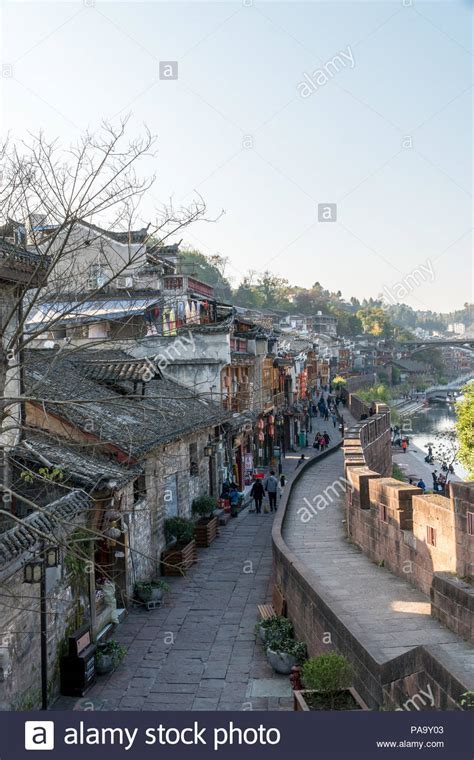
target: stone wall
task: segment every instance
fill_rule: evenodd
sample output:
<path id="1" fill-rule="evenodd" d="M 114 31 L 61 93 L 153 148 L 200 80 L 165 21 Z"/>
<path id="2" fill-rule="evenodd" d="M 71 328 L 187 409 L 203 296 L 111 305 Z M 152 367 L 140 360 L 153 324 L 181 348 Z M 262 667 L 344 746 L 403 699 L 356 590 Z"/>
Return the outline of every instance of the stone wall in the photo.
<path id="1" fill-rule="evenodd" d="M 287 486 L 274 522 L 272 534 L 273 546 L 274 581 L 281 590 L 286 601 L 288 615 L 294 626 L 296 637 L 307 644 L 309 656 L 314 656 L 334 649 L 346 655 L 351 662 L 357 675 L 354 684 L 371 709 L 383 707 L 390 710 L 407 709 L 443 709 L 460 710 L 459 699 L 467 689 L 462 676 L 447 670 L 432 652 L 424 647 L 416 647 L 382 665 L 371 656 L 365 647 L 363 638 L 348 628 L 337 615 L 337 605 L 328 593 L 321 589 L 317 574 L 313 572 L 291 551 L 283 540 L 281 531 L 286 509 L 294 484 L 309 467 L 315 466 L 321 457 L 331 453 L 330 451 L 313 458 L 296 471 L 294 478 Z M 371 481 L 381 477 L 367 468 L 357 468 L 367 496 Z M 421 688 L 433 696 L 433 705 L 428 698 L 424 705 L 419 702 L 419 696 L 411 705 L 404 707 L 409 699 L 420 693 Z M 397 522 L 409 520 L 408 514 L 401 515 L 404 498 L 392 505 L 399 513 Z M 393 494 L 394 484 L 391 480 L 387 487 L 389 496 Z M 373 509 L 370 505 L 364 510 L 368 520 Z M 353 495 L 353 504 L 355 509 L 356 500 Z"/>
<path id="2" fill-rule="evenodd" d="M 361 414 L 367 414 L 367 419 L 360 421 L 355 425 L 346 430 L 344 445 L 346 463 L 351 464 L 350 453 L 362 454 L 364 463 L 373 470 L 385 476 L 390 476 L 392 472 L 391 437 L 390 427 L 391 423 L 389 406 L 380 402 L 375 402 L 375 414 L 369 416 L 370 406 L 356 395 L 351 394 L 349 402 L 349 408 L 353 417 L 360 420 Z M 355 447 L 353 453 L 346 450 Z M 359 455 L 357 463 L 362 464 L 361 459 Z"/>
<path id="3" fill-rule="evenodd" d="M 467 530 L 468 512 L 474 511 L 474 483 L 451 483 L 449 497 L 422 493 L 421 489 L 383 475 L 389 470 L 388 462 L 391 455 L 389 432 L 389 413 L 384 405 L 377 404 L 377 413 L 347 431 L 344 441 L 345 473 L 350 486 L 347 492 L 346 514 L 348 535 L 374 562 L 382 564 L 393 573 L 402 577 L 432 599 L 432 614 L 461 636 L 473 640 L 472 626 L 466 624 L 472 613 L 472 596 L 461 592 L 457 584 L 445 582 L 441 588 L 439 579 L 435 581 L 436 573 L 451 573 L 463 578 L 472 577 L 474 539 Z M 364 408 L 357 399 L 355 403 L 359 411 Z"/>
<path id="4" fill-rule="evenodd" d="M 464 639 L 474 641 L 474 586 L 459 578 L 453 573 L 434 573 L 431 589 L 431 615 L 440 621 Z"/>
<path id="5" fill-rule="evenodd" d="M 41 702 L 40 617 L 40 584 L 23 584 L 23 557 L 16 562 L 3 568 L 0 574 L 0 582 L 3 592 L 0 598 L 0 710 L 30 710 L 38 708 Z M 88 620 L 89 603 L 87 592 L 79 593 L 74 585 L 74 579 L 68 571 L 66 565 L 66 538 L 59 543 L 63 548 L 60 567 L 46 569 L 46 582 L 48 639 L 48 691 L 51 697 L 57 694 L 59 687 L 59 663 L 65 636 Z M 83 522 L 77 519 L 74 526 L 79 527 Z"/>

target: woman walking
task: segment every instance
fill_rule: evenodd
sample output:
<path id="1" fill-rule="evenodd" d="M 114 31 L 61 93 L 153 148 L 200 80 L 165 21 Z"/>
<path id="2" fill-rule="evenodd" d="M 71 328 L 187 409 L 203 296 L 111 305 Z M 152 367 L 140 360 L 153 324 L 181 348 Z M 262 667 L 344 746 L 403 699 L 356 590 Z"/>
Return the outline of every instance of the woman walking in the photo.
<path id="1" fill-rule="evenodd" d="M 250 495 L 254 500 L 255 505 L 256 513 L 261 513 L 262 503 L 264 495 L 264 488 L 261 479 L 256 479 L 254 483 L 251 490 Z"/>

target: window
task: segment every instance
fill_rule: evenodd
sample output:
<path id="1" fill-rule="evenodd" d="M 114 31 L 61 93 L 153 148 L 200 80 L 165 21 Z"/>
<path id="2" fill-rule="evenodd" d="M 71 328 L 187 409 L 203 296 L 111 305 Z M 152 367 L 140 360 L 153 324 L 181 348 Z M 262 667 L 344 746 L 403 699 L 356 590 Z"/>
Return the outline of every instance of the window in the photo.
<path id="1" fill-rule="evenodd" d="M 133 487 L 133 503 L 135 504 L 141 500 L 146 497 L 146 481 L 145 474 L 141 474 L 134 480 Z"/>
<path id="2" fill-rule="evenodd" d="M 388 523 L 388 513 L 387 506 L 383 504 L 379 504 L 379 516 L 381 521 L 387 523 Z"/>
<path id="3" fill-rule="evenodd" d="M 198 457 L 197 450 L 197 443 L 190 443 L 189 446 L 189 458 L 190 476 L 195 477 L 199 475 Z"/>
<path id="4" fill-rule="evenodd" d="M 427 526 L 427 540 L 426 538 L 427 544 L 428 544 L 432 546 L 436 546 L 436 529 L 431 526 Z"/>
<path id="5" fill-rule="evenodd" d="M 467 515 L 468 536 L 469 535 L 474 535 L 474 512 L 469 512 L 468 510 Z"/>

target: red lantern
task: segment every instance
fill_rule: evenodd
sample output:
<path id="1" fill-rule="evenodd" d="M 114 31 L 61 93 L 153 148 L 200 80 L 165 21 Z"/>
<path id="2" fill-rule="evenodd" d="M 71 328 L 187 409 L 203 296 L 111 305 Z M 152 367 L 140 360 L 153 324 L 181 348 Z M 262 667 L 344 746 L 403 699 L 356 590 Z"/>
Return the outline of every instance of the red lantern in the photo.
<path id="1" fill-rule="evenodd" d="M 263 419 L 259 419 L 256 424 L 257 429 L 262 430 L 264 428 L 264 424 Z"/>
<path id="2" fill-rule="evenodd" d="M 263 432 L 260 431 L 258 434 L 258 440 L 261 442 L 263 442 L 265 437 Z"/>
<path id="3" fill-rule="evenodd" d="M 268 435 L 271 437 L 275 436 L 274 435 L 274 427 L 273 425 L 269 425 L 268 430 Z"/>
<path id="4" fill-rule="evenodd" d="M 268 419 L 268 423 L 269 425 L 273 425 L 274 423 L 274 416 L 270 414 L 267 419 Z"/>

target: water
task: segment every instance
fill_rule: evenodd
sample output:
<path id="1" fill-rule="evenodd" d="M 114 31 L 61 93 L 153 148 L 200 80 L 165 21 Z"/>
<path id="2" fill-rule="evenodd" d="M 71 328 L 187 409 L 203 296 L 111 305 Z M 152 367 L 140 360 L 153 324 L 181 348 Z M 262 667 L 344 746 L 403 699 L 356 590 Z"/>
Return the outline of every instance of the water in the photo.
<path id="1" fill-rule="evenodd" d="M 412 431 L 410 438 L 414 444 L 426 452 L 426 447 L 429 441 L 434 445 L 434 449 L 439 445 L 443 445 L 445 439 L 442 434 L 454 429 L 456 418 L 453 404 L 441 403 L 443 404 L 432 405 L 415 414 L 411 419 L 412 427 Z M 462 478 L 467 480 L 467 472 L 458 462 L 454 462 L 454 467 L 456 474 Z M 449 451 L 450 447 L 448 442 L 447 449 Z"/>

